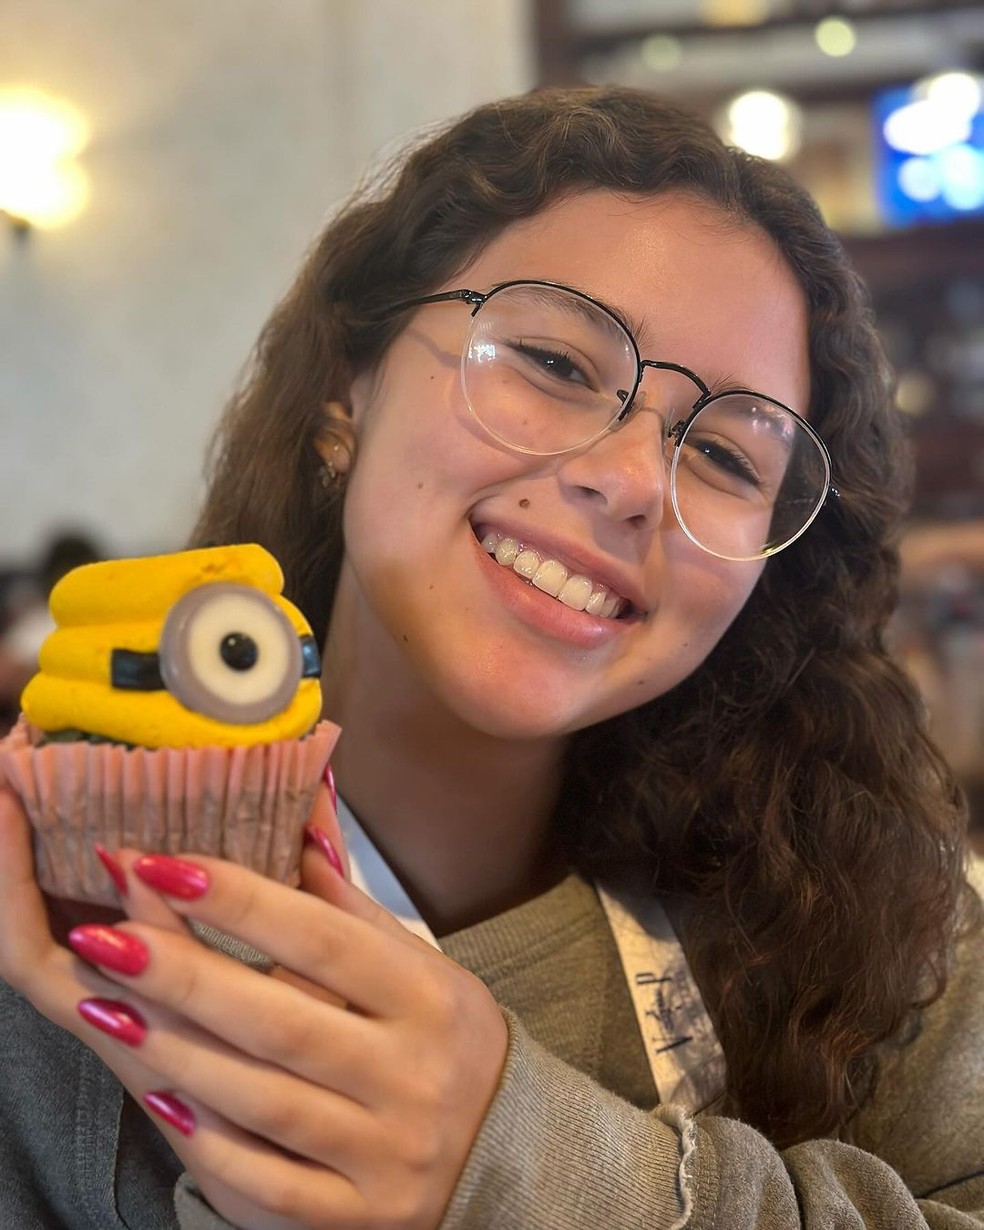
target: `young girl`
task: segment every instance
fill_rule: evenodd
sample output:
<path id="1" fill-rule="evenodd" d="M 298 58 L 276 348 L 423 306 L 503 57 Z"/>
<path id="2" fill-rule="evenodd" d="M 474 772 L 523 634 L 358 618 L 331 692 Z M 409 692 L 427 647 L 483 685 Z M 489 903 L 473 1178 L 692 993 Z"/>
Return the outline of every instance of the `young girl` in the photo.
<path id="1" fill-rule="evenodd" d="M 3 1225 L 28 1227 L 469 1228 L 984 1227 L 984 974 L 976 898 L 963 881 L 965 817 L 944 762 L 926 739 L 916 694 L 883 649 L 907 470 L 888 374 L 858 282 L 812 204 L 778 168 L 725 147 L 698 121 L 640 92 L 547 91 L 481 108 L 413 151 L 392 177 L 355 199 L 328 228 L 261 337 L 254 364 L 226 416 L 197 542 L 260 541 L 284 563 L 288 589 L 323 641 L 325 713 L 344 728 L 334 759 L 342 837 L 324 796 L 315 808 L 300 893 L 216 860 L 118 854 L 126 920 L 86 924 L 58 943 L 32 876 L 29 834 L 10 795 L 0 795 L 0 969 L 4 973 Z M 385 909 L 340 873 L 343 844 Z M 187 919 L 233 936 L 223 952 L 196 939 Z"/>

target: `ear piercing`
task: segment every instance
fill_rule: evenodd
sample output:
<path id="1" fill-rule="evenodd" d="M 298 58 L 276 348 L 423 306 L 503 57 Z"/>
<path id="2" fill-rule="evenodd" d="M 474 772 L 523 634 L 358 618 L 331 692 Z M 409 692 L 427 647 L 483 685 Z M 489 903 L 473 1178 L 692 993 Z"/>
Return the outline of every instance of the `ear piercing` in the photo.
<path id="1" fill-rule="evenodd" d="M 348 474 L 352 460 L 352 447 L 354 443 L 352 436 L 351 412 L 342 401 L 327 401 L 324 406 L 329 427 L 324 435 L 330 439 L 332 434 L 344 437 L 324 441 L 327 446 L 326 453 L 322 455 L 318 471 L 319 481 L 323 489 L 328 490 Z"/>
<path id="2" fill-rule="evenodd" d="M 351 464 L 351 455 L 347 447 L 339 442 L 333 442 L 318 468 L 319 481 L 323 489 L 328 490 L 347 475 Z"/>

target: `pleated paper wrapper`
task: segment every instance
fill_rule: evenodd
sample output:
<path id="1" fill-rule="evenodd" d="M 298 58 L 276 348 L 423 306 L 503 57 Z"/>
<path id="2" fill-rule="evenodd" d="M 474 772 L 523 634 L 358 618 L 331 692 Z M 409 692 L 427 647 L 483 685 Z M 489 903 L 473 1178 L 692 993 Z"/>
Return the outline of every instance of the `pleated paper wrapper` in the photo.
<path id="1" fill-rule="evenodd" d="M 111 850 L 124 846 L 160 853 L 201 853 L 228 859 L 281 882 L 297 885 L 304 827 L 340 728 L 323 720 L 304 738 L 232 748 L 129 748 L 115 743 L 57 742 L 36 746 L 43 736 L 22 717 L 0 745 L 0 772 L 22 801 L 34 828 L 36 875 L 42 890 L 54 896 L 109 905 L 118 904 L 118 895 L 92 847 L 96 841 Z"/>

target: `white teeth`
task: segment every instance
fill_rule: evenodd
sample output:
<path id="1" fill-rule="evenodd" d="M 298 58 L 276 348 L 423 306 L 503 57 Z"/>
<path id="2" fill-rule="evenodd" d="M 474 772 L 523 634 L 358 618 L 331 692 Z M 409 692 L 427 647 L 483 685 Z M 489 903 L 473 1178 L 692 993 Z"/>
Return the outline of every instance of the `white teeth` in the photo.
<path id="1" fill-rule="evenodd" d="M 609 595 L 607 588 L 603 586 L 598 586 L 592 593 L 587 602 L 585 608 L 589 614 L 596 615 L 601 615 L 605 602 Z"/>
<path id="2" fill-rule="evenodd" d="M 558 561 L 549 559 L 541 563 L 531 581 L 534 586 L 556 598 L 560 593 L 569 577 L 566 567 Z"/>
<path id="3" fill-rule="evenodd" d="M 566 566 L 553 559 L 543 559 L 536 550 L 522 546 L 517 539 L 490 530 L 481 541 L 482 548 L 504 567 L 509 567 L 524 579 L 570 608 L 603 618 L 611 618 L 619 614 L 626 605 L 623 599 L 603 585 L 592 582 L 590 578 L 581 574 L 570 574 Z"/>
<path id="4" fill-rule="evenodd" d="M 600 613 L 602 618 L 610 618 L 615 615 L 621 606 L 621 601 L 617 595 L 609 593 L 607 597 Z"/>
<path id="5" fill-rule="evenodd" d="M 505 566 L 512 566 L 514 563 L 520 551 L 520 546 L 516 539 L 509 537 L 505 537 L 497 545 L 494 552 L 497 562 Z"/>
<path id="6" fill-rule="evenodd" d="M 591 596 L 592 590 L 592 583 L 589 578 L 582 575 L 575 575 L 568 578 L 558 596 L 559 600 L 567 606 L 575 610 L 584 610 Z"/>
<path id="7" fill-rule="evenodd" d="M 527 549 L 522 551 L 513 562 L 513 570 L 528 580 L 532 580 L 541 562 L 539 555 L 535 551 Z"/>

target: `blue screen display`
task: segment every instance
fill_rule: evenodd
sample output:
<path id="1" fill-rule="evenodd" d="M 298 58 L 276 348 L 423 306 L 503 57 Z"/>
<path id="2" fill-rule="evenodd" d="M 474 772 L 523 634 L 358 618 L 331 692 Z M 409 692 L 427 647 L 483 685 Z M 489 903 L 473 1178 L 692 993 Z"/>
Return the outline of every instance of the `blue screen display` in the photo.
<path id="1" fill-rule="evenodd" d="M 898 227 L 984 214 L 984 106 L 972 90 L 956 100 L 928 96 L 924 83 L 882 91 L 873 98 L 875 188 L 880 215 L 887 224 Z"/>

